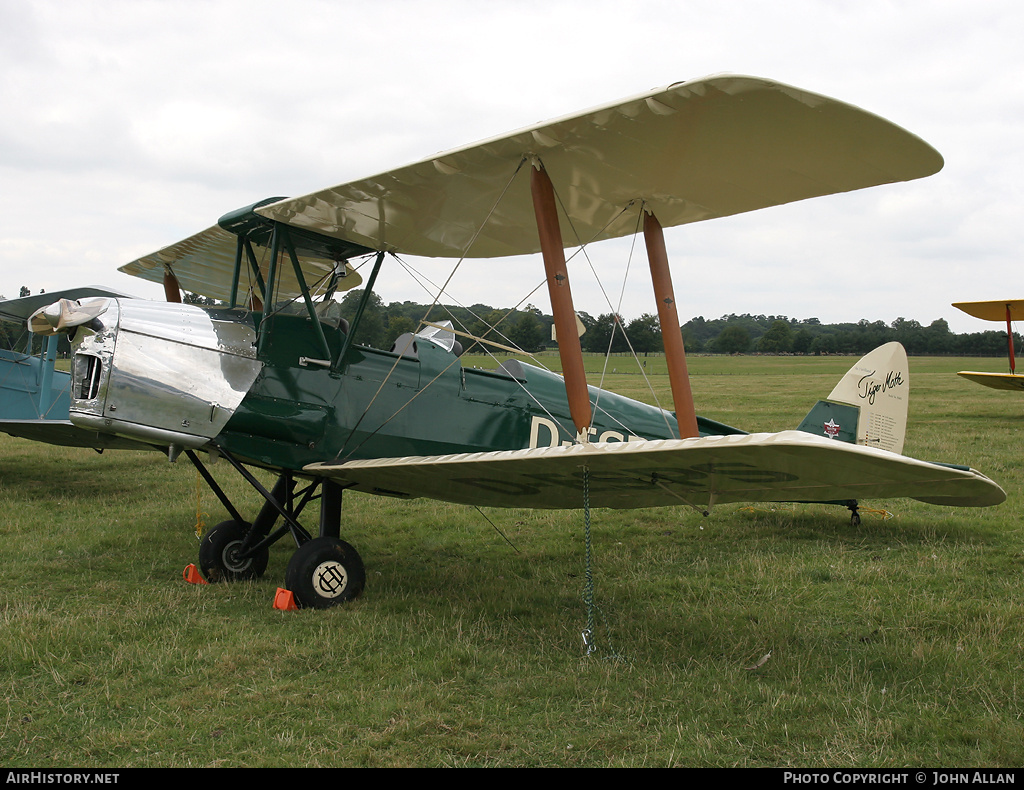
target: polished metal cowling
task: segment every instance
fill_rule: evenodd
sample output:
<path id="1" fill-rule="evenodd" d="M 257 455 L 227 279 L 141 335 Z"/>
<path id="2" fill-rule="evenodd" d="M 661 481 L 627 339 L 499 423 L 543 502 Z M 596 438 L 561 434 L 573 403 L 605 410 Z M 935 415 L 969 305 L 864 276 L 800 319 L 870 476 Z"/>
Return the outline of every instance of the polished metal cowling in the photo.
<path id="1" fill-rule="evenodd" d="M 70 419 L 78 427 L 123 436 L 154 444 L 200 448 L 218 435 L 253 384 L 263 365 L 256 359 L 254 328 L 234 315 L 193 305 L 110 298 L 106 307 L 93 321 L 74 330 Z"/>

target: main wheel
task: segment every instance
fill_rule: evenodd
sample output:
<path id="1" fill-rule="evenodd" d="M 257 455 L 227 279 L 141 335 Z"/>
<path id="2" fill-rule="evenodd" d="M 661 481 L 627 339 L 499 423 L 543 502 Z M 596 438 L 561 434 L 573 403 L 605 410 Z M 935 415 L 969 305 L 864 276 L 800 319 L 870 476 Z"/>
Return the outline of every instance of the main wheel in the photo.
<path id="1" fill-rule="evenodd" d="M 200 569 L 207 581 L 212 582 L 248 580 L 258 578 L 265 572 L 269 558 L 269 551 L 265 548 L 249 556 L 240 556 L 244 541 L 250 525 L 230 520 L 216 525 L 205 534 L 200 545 L 199 558 Z"/>
<path id="2" fill-rule="evenodd" d="M 287 567 L 285 579 L 287 589 L 291 591 L 299 604 L 303 606 L 322 609 L 355 599 L 361 594 L 365 585 L 365 570 L 360 556 L 351 545 L 336 538 L 319 537 L 309 541 L 296 550 Z"/>

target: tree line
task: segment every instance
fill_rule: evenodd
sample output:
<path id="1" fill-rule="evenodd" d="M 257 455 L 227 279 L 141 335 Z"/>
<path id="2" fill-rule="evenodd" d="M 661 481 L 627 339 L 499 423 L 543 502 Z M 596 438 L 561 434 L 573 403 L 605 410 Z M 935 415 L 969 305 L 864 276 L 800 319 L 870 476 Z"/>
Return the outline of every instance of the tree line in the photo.
<path id="1" fill-rule="evenodd" d="M 376 293 L 370 295 L 359 325 L 357 343 L 388 349 L 400 335 L 407 332 L 417 332 L 422 320 L 434 323 L 450 320 L 457 331 L 498 344 L 518 348 L 531 353 L 558 346 L 552 338 L 553 317 L 532 305 L 516 308 L 496 308 L 483 304 L 461 307 L 446 305 L 430 306 L 408 301 L 385 304 Z M 610 314 L 595 317 L 585 312 L 577 312 L 584 329 L 581 342 L 584 351 L 605 353 L 610 347 L 613 353 L 630 351 L 630 346 L 638 354 L 664 351 L 657 316 L 646 314 L 629 322 Z M 350 320 L 354 317 L 362 292 L 360 288 L 348 293 L 341 303 L 342 316 Z M 471 338 L 459 337 L 460 342 L 468 353 L 482 353 L 485 349 Z"/>
<path id="2" fill-rule="evenodd" d="M 889 341 L 899 341 L 910 355 L 999 356 L 1007 354 L 1006 332 L 995 330 L 955 335 L 944 319 L 936 319 L 926 326 L 915 320 L 900 317 L 889 323 L 864 319 L 854 323 L 823 324 L 818 318 L 800 319 L 772 315 L 730 314 L 717 319 L 692 318 L 681 327 L 686 349 L 689 353 L 837 354 L 864 354 Z M 532 353 L 558 345 L 552 338 L 553 318 L 530 304 L 520 309 L 497 309 L 480 303 L 471 307 L 433 306 L 427 321 L 452 320 L 457 330 Z M 577 314 L 586 331 L 580 339 L 584 352 L 653 354 L 664 351 L 659 322 L 655 315 L 647 313 L 630 320 L 611 312 L 595 317 L 583 311 Z M 407 301 L 385 304 L 375 293 L 370 299 L 359 331 L 361 343 L 388 348 L 403 332 L 415 332 L 427 311 L 427 305 Z M 342 309 L 347 318 L 353 316 L 361 291 L 353 291 L 343 299 Z M 481 351 L 472 340 L 460 339 L 467 351 Z M 1021 337 L 1014 333 L 1015 347 L 1020 345 Z"/>
<path id="3" fill-rule="evenodd" d="M 801 320 L 784 316 L 742 315 L 731 314 L 717 319 L 693 318 L 681 327 L 687 350 L 695 352 L 726 353 L 807 354 L 865 354 L 885 342 L 899 341 L 910 355 L 999 356 L 1007 354 L 1007 341 L 1005 331 L 993 330 L 961 334 L 952 333 L 945 319 L 936 319 L 926 326 L 915 320 L 900 317 L 891 322 L 861 320 L 855 323 L 822 324 L 817 317 Z M 1020 347 L 1021 336 L 1014 332 L 1014 346 Z"/>
<path id="4" fill-rule="evenodd" d="M 716 319 L 692 318 L 680 327 L 688 353 L 839 354 L 863 354 L 884 343 L 898 340 L 910 355 L 999 356 L 1007 354 L 1006 332 L 994 330 L 964 334 L 953 333 L 944 319 L 936 319 L 926 326 L 915 320 L 901 317 L 889 323 L 864 319 L 854 323 L 823 324 L 818 318 L 798 319 L 773 315 L 730 314 Z M 421 321 L 440 322 L 449 319 L 460 332 L 531 353 L 558 346 L 552 337 L 553 318 L 532 305 L 516 308 L 496 308 L 481 303 L 465 307 L 446 305 L 431 306 L 411 301 L 385 303 L 377 293 L 370 294 L 360 323 L 358 343 L 388 349 L 401 334 L 421 330 Z M 664 350 L 657 316 L 647 313 L 629 320 L 612 312 L 595 316 L 579 311 L 578 316 L 585 329 L 580 341 L 584 351 L 596 353 L 658 353 Z M 30 341 L 23 326 L 0 321 L 0 349 L 24 349 Z M 351 321 L 363 292 L 360 288 L 347 293 L 340 303 L 341 314 Z M 466 351 L 480 353 L 484 349 L 469 337 L 458 338 Z M 199 304 L 213 304 L 212 300 L 188 294 L 185 300 Z M 29 288 L 21 287 L 20 296 L 29 296 Z M 1021 337 L 1014 333 L 1015 347 L 1020 347 Z"/>

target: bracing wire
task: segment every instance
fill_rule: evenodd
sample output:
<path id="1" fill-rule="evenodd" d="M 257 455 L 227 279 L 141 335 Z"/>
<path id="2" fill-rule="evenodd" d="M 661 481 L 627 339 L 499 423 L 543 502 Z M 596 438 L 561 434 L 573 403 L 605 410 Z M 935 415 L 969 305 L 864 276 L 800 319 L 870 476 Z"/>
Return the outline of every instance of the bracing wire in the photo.
<path id="1" fill-rule="evenodd" d="M 464 308 L 475 318 L 486 324 L 489 328 L 484 337 L 493 330 L 497 332 L 498 336 L 510 343 L 513 342 L 498 330 L 497 326 L 506 318 L 512 314 L 538 290 L 546 283 L 542 280 L 535 288 L 522 298 L 518 304 L 507 312 L 496 322 L 492 325 L 454 298 L 448 295 L 456 305 Z M 564 429 L 545 404 L 539 401 L 524 385 L 518 384 L 528 398 L 536 404 L 540 410 L 559 426 L 560 430 L 570 442 L 576 438 L 568 430 Z M 421 282 L 420 277 L 433 288 L 437 288 L 422 272 L 418 272 L 407 262 L 396 257 L 397 260 L 428 294 L 434 293 Z M 599 412 L 618 427 L 629 432 L 629 427 L 622 423 L 616 415 L 600 409 L 599 404 L 595 401 L 595 412 Z M 528 358 L 541 368 L 548 369 L 543 360 L 531 353 L 519 349 L 520 353 Z M 497 363 L 497 358 L 485 344 L 482 351 Z M 455 315 L 448 311 L 449 317 L 456 323 L 466 328 L 464 324 Z"/>
<path id="2" fill-rule="evenodd" d="M 617 306 L 613 306 L 605 288 L 587 252 L 587 245 L 582 242 L 568 212 L 565 208 L 560 197 L 556 191 L 556 196 L 565 216 L 569 219 L 569 224 L 573 234 L 580 244 L 579 252 L 583 254 L 613 316 L 612 329 L 607 350 L 605 356 L 599 388 L 600 393 L 605 377 L 616 328 L 619 324 L 618 318 L 620 311 L 633 254 L 644 208 L 642 202 L 635 227 L 629 255 L 623 277 Z M 622 327 L 622 334 L 653 398 L 660 411 L 670 434 L 672 430 L 667 411 L 662 408 L 653 386 L 644 369 L 624 327 Z M 633 206 L 637 201 L 631 201 L 594 236 L 596 238 Z M 597 403 L 592 414 L 592 421 L 597 411 Z"/>
<path id="3" fill-rule="evenodd" d="M 465 247 L 462 255 L 456 262 L 442 287 L 440 288 L 425 312 L 421 324 L 425 322 L 431 311 L 437 304 L 442 294 L 465 260 L 468 253 L 516 178 L 527 159 L 524 155 L 520 160 L 505 185 Z M 397 366 L 400 358 L 396 358 L 388 372 L 346 438 L 336 456 L 336 460 L 340 459 L 349 443 Z M 403 410 L 457 361 L 457 357 L 403 405 L 371 432 L 357 445 L 345 455 L 346 460 Z M 397 260 L 397 255 L 391 254 Z"/>

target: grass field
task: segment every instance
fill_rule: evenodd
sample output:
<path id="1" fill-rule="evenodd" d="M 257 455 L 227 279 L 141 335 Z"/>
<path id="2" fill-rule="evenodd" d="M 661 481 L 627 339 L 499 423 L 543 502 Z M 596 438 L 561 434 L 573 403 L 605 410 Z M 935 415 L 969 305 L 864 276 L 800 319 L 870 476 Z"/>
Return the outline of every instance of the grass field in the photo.
<path id="1" fill-rule="evenodd" d="M 853 528 L 846 510 L 821 506 L 721 506 L 705 518 L 685 508 L 592 513 L 595 652 L 586 656 L 581 633 L 587 625 L 584 518 L 580 512 L 487 511 L 441 504 L 346 495 L 343 536 L 358 548 L 367 566 L 368 589 L 358 602 L 326 611 L 279 612 L 271 606 L 292 549 L 275 544 L 266 576 L 257 583 L 193 587 L 182 580 L 182 568 L 197 559 L 196 512 L 210 526 L 226 516 L 187 463 L 170 464 L 160 455 L 58 449 L 0 435 L 1 694 L 0 765 L 6 767 L 283 766 L 581 766 L 1014 767 L 1024 764 L 1024 531 L 1020 521 L 1024 398 L 981 388 L 955 377 L 958 368 L 1002 370 L 999 360 L 912 358 L 908 456 L 972 465 L 1004 486 L 1008 502 L 991 509 L 945 509 L 903 500 L 867 502 L 862 525 Z M 699 413 L 753 431 L 792 428 L 853 362 L 852 358 L 693 357 L 689 364 Z M 607 388 L 649 401 L 644 379 L 620 357 L 608 366 Z M 222 463 L 214 473 L 249 514 L 260 504 Z M 646 370 L 659 401 L 669 403 L 663 360 L 651 356 Z"/>

